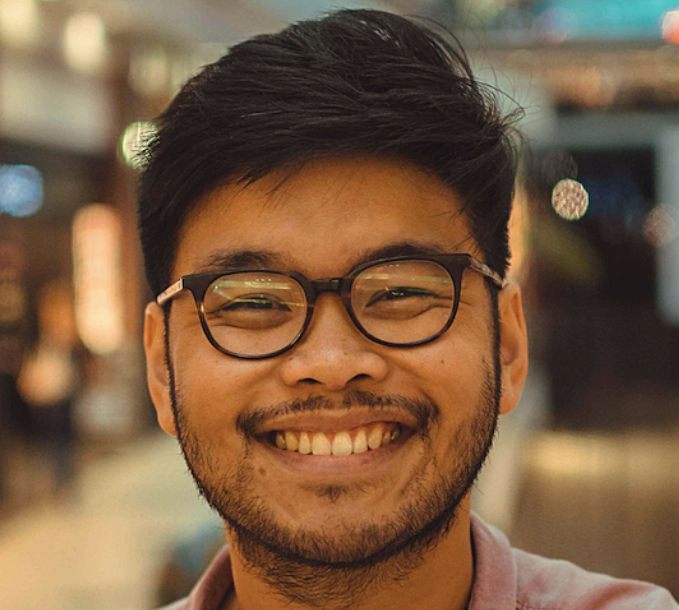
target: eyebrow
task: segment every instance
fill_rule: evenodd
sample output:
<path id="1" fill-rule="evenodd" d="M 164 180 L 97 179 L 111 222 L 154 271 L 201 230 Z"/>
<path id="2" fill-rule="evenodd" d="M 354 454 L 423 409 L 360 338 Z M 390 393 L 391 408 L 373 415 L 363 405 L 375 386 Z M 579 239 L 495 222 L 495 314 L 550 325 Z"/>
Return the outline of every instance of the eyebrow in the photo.
<path id="1" fill-rule="evenodd" d="M 209 255 L 207 259 L 201 264 L 197 270 L 198 273 L 235 268 L 255 268 L 259 267 L 264 268 L 268 267 L 272 268 L 285 267 L 285 262 L 284 257 L 272 251 L 262 250 L 252 250 L 245 249 L 241 250 L 223 250 L 217 251 Z"/>
<path id="2" fill-rule="evenodd" d="M 265 268 L 291 270 L 298 265 L 292 264 L 286 256 L 274 251 L 259 249 L 242 249 L 240 250 L 222 250 L 212 253 L 195 272 L 199 273 L 238 268 Z M 363 263 L 385 258 L 389 258 L 401 256 L 428 256 L 449 253 L 455 248 L 444 248 L 437 244 L 408 241 L 403 241 L 375 248 L 363 250 L 350 261 L 348 271 Z"/>

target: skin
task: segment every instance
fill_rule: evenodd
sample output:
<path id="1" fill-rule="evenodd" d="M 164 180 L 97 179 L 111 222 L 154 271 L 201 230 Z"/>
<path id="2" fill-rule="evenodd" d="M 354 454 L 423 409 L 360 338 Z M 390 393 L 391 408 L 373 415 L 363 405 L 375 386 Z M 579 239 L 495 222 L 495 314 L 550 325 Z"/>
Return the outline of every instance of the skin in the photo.
<path id="1" fill-rule="evenodd" d="M 489 416 L 481 414 L 492 373 L 494 355 L 491 306 L 483 277 L 468 270 L 464 276 L 461 304 L 451 330 L 430 344 L 407 349 L 382 346 L 368 340 L 354 327 L 339 298 L 327 294 L 319 299 L 310 328 L 301 342 L 285 354 L 263 361 L 238 360 L 219 353 L 205 339 L 189 292 L 176 298 L 171 309 L 169 352 L 184 425 L 200 448 L 201 463 L 193 465 L 207 484 L 218 486 L 245 473 L 239 493 L 258 502 L 280 530 L 303 533 L 343 549 L 365 528 L 386 526 L 407 507 L 419 506 L 413 499 L 434 491 L 442 476 L 455 477 L 445 465 L 462 464 L 472 422 Z M 216 251 L 234 249 L 265 249 L 281 255 L 283 265 L 313 279 L 345 275 L 365 250 L 414 240 L 450 252 L 468 252 L 483 259 L 470 235 L 458 196 L 439 180 L 402 161 L 369 159 L 319 160 L 291 176 L 278 191 L 271 191 L 284 175 L 272 175 L 246 188 L 229 185 L 213 193 L 190 215 L 181 233 L 171 280 L 206 269 L 206 263 Z M 357 390 L 434 402 L 440 413 L 426 440 L 414 435 L 377 468 L 325 475 L 299 468 L 286 468 L 255 440 L 242 437 L 235 426 L 238 415 L 287 401 L 322 396 L 337 409 L 346 395 Z M 465 609 L 474 579 L 468 491 L 459 503 L 451 529 L 395 580 L 384 578 L 353 601 L 362 608 L 392 608 Z M 497 408 L 500 413 L 510 412 L 518 403 L 527 371 L 527 344 L 520 290 L 511 283 L 499 292 L 501 396 Z M 149 387 L 161 427 L 170 434 L 178 435 L 166 360 L 163 311 L 153 302 L 146 310 L 145 335 Z M 310 607 L 281 597 L 237 544 L 233 544 L 233 572 L 236 594 L 230 605 L 248 610 Z M 335 498 L 322 491 L 335 483 L 344 492 Z M 227 520 L 226 529 L 233 543 L 238 534 Z"/>

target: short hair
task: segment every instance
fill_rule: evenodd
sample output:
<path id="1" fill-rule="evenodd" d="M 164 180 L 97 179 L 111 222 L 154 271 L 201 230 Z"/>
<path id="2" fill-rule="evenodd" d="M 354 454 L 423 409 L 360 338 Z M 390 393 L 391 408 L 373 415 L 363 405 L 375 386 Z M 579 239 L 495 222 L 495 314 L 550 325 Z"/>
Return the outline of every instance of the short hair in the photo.
<path id="1" fill-rule="evenodd" d="M 496 88 L 477 82 L 461 44 L 451 35 L 449 39 L 412 20 L 386 12 L 370 10 L 339 10 L 321 19 L 298 22 L 275 34 L 259 35 L 231 47 L 225 55 L 188 81 L 157 121 L 158 130 L 143 154 L 140 180 L 138 218 L 147 279 L 156 295 L 167 286 L 176 254 L 179 233 L 189 211 L 206 195 L 232 180 L 248 185 L 276 170 L 299 167 L 316 158 L 360 154 L 407 160 L 438 177 L 462 197 L 472 236 L 486 260 L 500 275 L 505 276 L 509 257 L 508 230 L 518 154 L 510 133 L 517 111 L 503 116 Z"/>

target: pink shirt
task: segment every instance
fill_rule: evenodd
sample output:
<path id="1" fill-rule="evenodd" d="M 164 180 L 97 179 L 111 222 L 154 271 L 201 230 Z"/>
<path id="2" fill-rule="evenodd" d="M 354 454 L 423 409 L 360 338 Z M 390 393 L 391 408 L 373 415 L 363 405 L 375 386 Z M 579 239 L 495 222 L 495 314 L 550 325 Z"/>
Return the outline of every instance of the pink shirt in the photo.
<path id="1" fill-rule="evenodd" d="M 586 571 L 567 561 L 547 559 L 511 547 L 505 535 L 497 529 L 486 524 L 477 516 L 471 514 L 472 539 L 475 551 L 475 569 L 474 582 L 468 610 L 679 610 L 679 605 L 665 589 L 640 581 L 615 579 L 611 577 Z M 231 566 L 228 547 L 224 547 L 214 559 L 188 598 L 178 601 L 162 610 L 218 610 L 232 588 Z"/>

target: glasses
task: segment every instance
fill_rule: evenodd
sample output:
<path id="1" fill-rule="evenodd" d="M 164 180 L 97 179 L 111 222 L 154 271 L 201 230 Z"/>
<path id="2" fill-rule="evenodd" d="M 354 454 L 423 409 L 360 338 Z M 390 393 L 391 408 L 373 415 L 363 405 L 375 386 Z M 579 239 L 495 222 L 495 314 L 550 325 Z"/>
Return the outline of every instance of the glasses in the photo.
<path id="1" fill-rule="evenodd" d="M 505 287 L 505 281 L 487 265 L 468 254 L 446 254 L 421 257 L 406 256 L 375 260 L 357 266 L 345 277 L 311 280 L 296 272 L 270 269 L 239 268 L 184 276 L 157 296 L 157 303 L 162 306 L 185 290 L 192 292 L 204 333 L 211 344 L 222 353 L 242 359 L 262 359 L 274 357 L 292 348 L 304 335 L 309 326 L 317 298 L 324 293 L 334 293 L 340 296 L 349 315 L 356 326 L 367 338 L 381 345 L 397 347 L 410 347 L 426 344 L 443 334 L 452 324 L 459 305 L 463 272 L 468 268 L 488 278 L 499 288 Z"/>

